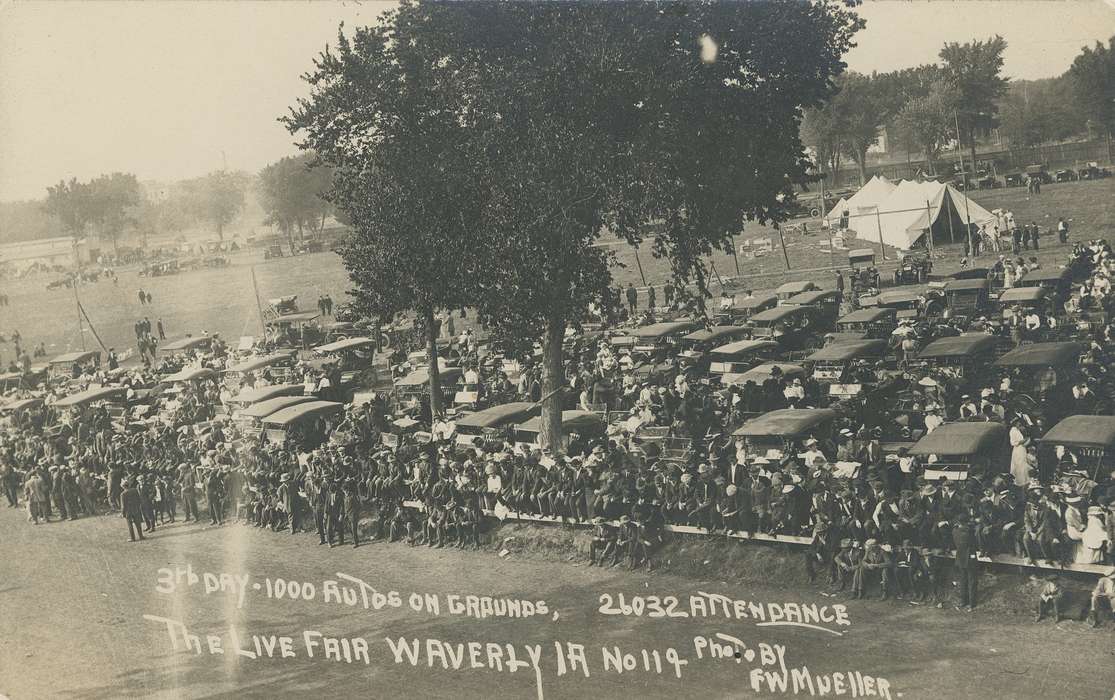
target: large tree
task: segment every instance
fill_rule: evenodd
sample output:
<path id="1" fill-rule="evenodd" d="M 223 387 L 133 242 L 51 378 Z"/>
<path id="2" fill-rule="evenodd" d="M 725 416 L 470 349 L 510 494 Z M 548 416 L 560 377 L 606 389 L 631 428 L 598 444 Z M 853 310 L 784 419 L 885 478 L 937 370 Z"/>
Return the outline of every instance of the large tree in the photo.
<path id="1" fill-rule="evenodd" d="M 552 3 L 548 4 L 474 3 L 417 6 L 431 35 L 443 43 L 441 53 L 470 82 L 487 159 L 485 170 L 491 193 L 485 209 L 485 249 L 499 252 L 498 262 L 478 278 L 482 317 L 505 336 L 543 339 L 543 443 L 557 447 L 561 436 L 561 388 L 565 382 L 562 342 L 568 324 L 583 318 L 588 301 L 602 297 L 610 281 L 608 252 L 594 244 L 605 229 L 632 244 L 641 244 L 646 221 L 662 221 L 651 248 L 653 255 L 669 260 L 677 283 L 694 283 L 707 295 L 707 257 L 714 249 L 727 250 L 746 220 L 778 221 L 788 217 L 786 198 L 793 182 L 808 180 L 809 163 L 798 135 L 802 110 L 827 98 L 859 20 L 841 5 L 818 3 Z"/>
<path id="2" fill-rule="evenodd" d="M 47 197 L 42 208 L 50 215 L 58 220 L 63 229 L 67 234 L 76 239 L 83 234 L 90 220 L 88 199 L 89 195 L 89 188 L 87 183 L 78 182 L 75 177 L 67 181 L 61 181 L 56 185 L 47 187 Z"/>
<path id="3" fill-rule="evenodd" d="M 211 224 L 222 241 L 225 227 L 236 219 L 245 206 L 245 193 L 251 178 L 246 173 L 223 170 L 219 170 L 202 177 L 182 183 L 196 218 Z"/>
<path id="4" fill-rule="evenodd" d="M 976 138 L 979 131 L 990 129 L 997 125 L 998 100 L 1005 94 L 1009 80 L 1001 74 L 1006 41 L 997 35 L 985 41 L 974 41 L 963 44 L 952 42 L 946 43 L 939 55 L 943 63 L 942 69 L 945 77 L 952 85 L 956 93 L 957 99 L 954 109 L 954 120 L 959 129 L 958 139 L 961 146 L 969 147 L 971 163 L 976 163 Z"/>
<path id="5" fill-rule="evenodd" d="M 1115 36 L 1113 36 L 1106 47 L 1101 43 L 1097 42 L 1094 48 L 1085 47 L 1075 59 L 1069 71 L 1078 105 L 1099 132 L 1109 139 L 1115 134 Z"/>
<path id="6" fill-rule="evenodd" d="M 325 218 L 331 210 L 331 204 L 323 197 L 330 190 L 332 179 L 332 168 L 318 163 L 314 153 L 306 153 L 298 156 L 286 157 L 263 168 L 259 175 L 259 188 L 261 203 L 267 216 L 265 223 L 275 225 L 286 236 L 293 252 L 295 231 L 301 240 L 307 230 L 320 232 L 324 225 Z"/>
<path id="7" fill-rule="evenodd" d="M 953 136 L 952 122 L 957 98 L 950 83 L 940 82 L 925 97 L 916 97 L 908 101 L 896 117 L 895 124 L 898 137 L 908 151 L 921 151 L 924 155 L 930 170 L 935 173 L 940 153 Z"/>
<path id="8" fill-rule="evenodd" d="M 142 193 L 135 175 L 130 173 L 113 173 L 109 175 L 101 175 L 88 183 L 88 196 L 86 200 L 88 207 L 88 217 L 102 239 L 107 238 L 112 242 L 114 253 L 118 253 L 118 242 L 125 229 L 136 225 L 135 213 L 142 200 Z"/>
<path id="9" fill-rule="evenodd" d="M 386 13 L 378 26 L 358 29 L 350 39 L 341 31 L 336 48 L 326 48 L 305 77 L 312 87 L 312 96 L 300 102 L 283 121 L 291 131 L 301 137 L 300 147 L 315 150 L 321 160 L 336 169 L 329 197 L 354 230 L 341 252 L 353 286 L 351 292 L 356 310 L 384 321 L 414 309 L 426 331 L 431 414 L 441 414 L 440 376 L 437 358 L 437 311 L 469 306 L 482 261 L 476 225 L 484 196 L 484 154 L 478 151 L 469 104 L 474 99 L 467 81 L 449 66 L 440 50 L 434 50 L 418 8 L 406 4 L 397 12 Z"/>
<path id="10" fill-rule="evenodd" d="M 405 288 L 430 294 L 410 301 L 417 308 L 475 302 L 484 320 L 503 336 L 543 339 L 543 443 L 558 446 L 561 435 L 562 340 L 568 323 L 584 316 L 588 302 L 600 298 L 610 284 L 611 255 L 594 244 L 605 229 L 635 245 L 642 242 L 643 223 L 662 220 L 651 252 L 670 261 L 677 282 L 694 282 L 707 294 L 706 258 L 714 249 L 727 250 L 746 220 L 777 221 L 787 218 L 792 183 L 808 180 L 809 163 L 798 135 L 802 109 L 818 105 L 829 93 L 860 20 L 837 3 L 416 3 L 404 2 L 379 30 L 360 30 L 350 45 L 367 60 L 347 62 L 331 51 L 317 61 L 311 98 L 292 115 L 291 127 L 315 135 L 303 141 L 330 163 L 341 163 L 336 188 L 355 187 L 353 181 L 382 182 L 392 187 L 362 209 L 347 207 L 355 225 L 384 218 L 391 232 L 403 226 L 387 208 L 413 210 L 411 242 L 387 243 L 399 255 L 391 262 L 424 277 Z M 348 257 L 362 266 L 354 280 L 381 268 L 370 245 Z M 457 254 L 455 265 L 441 266 L 443 249 Z M 417 197 L 423 206 L 411 209 L 404 197 Z M 446 211 L 460 210 L 452 230 Z M 368 242 L 383 234 L 367 230 Z M 450 278 L 458 268 L 470 274 Z"/>

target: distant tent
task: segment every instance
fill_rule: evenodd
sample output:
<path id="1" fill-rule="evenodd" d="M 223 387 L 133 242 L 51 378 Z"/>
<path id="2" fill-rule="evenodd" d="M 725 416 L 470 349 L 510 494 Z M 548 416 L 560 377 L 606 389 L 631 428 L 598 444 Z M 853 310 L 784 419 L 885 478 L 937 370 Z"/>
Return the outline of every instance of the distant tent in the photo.
<path id="1" fill-rule="evenodd" d="M 966 240 L 968 221 L 976 230 L 984 224 L 995 220 L 995 216 L 952 186 L 934 181 L 902 181 L 895 185 L 877 176 L 848 200 L 850 222 L 848 227 L 855 231 L 858 238 L 873 242 L 882 242 L 895 248 L 908 249 L 919 245 L 926 246 L 925 234 L 931 230 L 934 243 Z M 875 183 L 877 178 L 893 189 L 884 197 L 871 207 L 856 207 L 856 198 Z M 876 196 L 883 185 L 875 185 L 872 196 Z"/>
<path id="2" fill-rule="evenodd" d="M 895 190 L 896 186 L 886 178 L 876 174 L 862 187 L 850 197 L 837 203 L 826 218 L 828 225 L 832 227 L 837 227 L 844 216 L 848 216 L 848 227 L 857 230 L 865 227 L 865 218 L 872 218 L 880 203 L 888 197 Z"/>

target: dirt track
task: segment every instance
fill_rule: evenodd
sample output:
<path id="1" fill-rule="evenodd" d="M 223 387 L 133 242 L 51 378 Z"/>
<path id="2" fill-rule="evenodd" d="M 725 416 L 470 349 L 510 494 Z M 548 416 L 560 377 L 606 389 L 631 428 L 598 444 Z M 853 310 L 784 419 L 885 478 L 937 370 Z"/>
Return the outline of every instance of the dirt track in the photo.
<path id="1" fill-rule="evenodd" d="M 327 549 L 310 536 L 271 533 L 239 526 L 168 525 L 144 543 L 128 544 L 123 521 L 112 517 L 35 526 L 24 521 L 23 512 L 0 508 L 0 693 L 14 698 L 210 697 L 236 693 L 238 697 L 279 697 L 326 691 L 344 697 L 538 697 L 539 675 L 543 697 L 679 697 L 699 692 L 711 698 L 773 694 L 753 692 L 751 671 L 762 667 L 761 643 L 784 645 L 787 668 L 807 666 L 813 677 L 854 671 L 888 681 L 891 698 L 1110 698 L 1115 689 L 1115 625 L 1092 631 L 1079 622 L 1033 625 L 1029 621 L 912 607 L 897 603 L 859 602 L 824 597 L 811 590 L 774 590 L 554 563 L 502 559 L 493 554 L 378 545 Z M 755 619 L 661 618 L 601 615 L 599 594 L 678 596 L 678 611 L 691 611 L 689 597 L 699 591 L 755 602 L 830 605 L 827 629 L 757 626 Z M 450 594 L 546 601 L 549 614 L 522 619 L 472 617 L 448 612 Z M 361 579 L 380 593 L 399 591 L 401 608 L 364 609 L 358 585 L 353 587 L 355 605 L 325 601 L 325 580 L 346 581 L 338 572 Z M 233 654 L 229 624 L 235 626 L 242 648 L 253 651 L 250 634 L 289 636 L 291 658 L 249 658 Z M 500 658 L 507 660 L 506 644 L 529 664 L 527 644 L 541 644 L 538 675 L 530 664 L 513 673 L 489 669 L 488 646 L 468 648 L 469 641 L 501 643 Z M 693 638 L 720 633 L 742 640 L 740 659 L 698 660 Z M 266 597 L 268 578 L 316 583 L 312 601 L 280 601 Z M 368 643 L 368 665 L 355 658 L 357 648 L 349 645 L 351 664 L 325 659 L 325 637 L 364 638 Z M 235 592 L 205 594 L 205 572 L 249 574 L 241 607 Z M 554 641 L 584 644 L 589 678 L 580 669 L 560 676 Z M 180 621 L 201 638 L 202 654 L 184 651 L 184 641 L 172 642 L 166 623 L 144 619 L 144 614 Z M 465 643 L 460 670 L 445 670 L 437 657 L 429 668 L 426 639 L 449 641 L 447 662 L 458 662 L 456 643 Z M 159 568 L 188 566 L 199 579 L 192 587 L 185 576 L 175 593 L 161 593 Z M 384 637 L 400 638 L 420 639 L 418 664 L 397 663 Z M 602 647 L 632 653 L 637 669 L 620 674 L 605 668 Z M 409 609 L 410 592 L 435 595 L 441 607 L 439 616 Z M 678 679 L 665 655 L 671 646 L 687 663 Z M 219 635 L 225 655 L 211 655 L 206 648 L 206 635 Z M 833 604 L 846 604 L 849 625 L 841 625 L 831 617 Z M 652 669 L 659 649 L 663 672 L 644 671 L 643 648 Z M 309 637 L 315 656 L 307 657 L 306 630 L 323 635 Z"/>

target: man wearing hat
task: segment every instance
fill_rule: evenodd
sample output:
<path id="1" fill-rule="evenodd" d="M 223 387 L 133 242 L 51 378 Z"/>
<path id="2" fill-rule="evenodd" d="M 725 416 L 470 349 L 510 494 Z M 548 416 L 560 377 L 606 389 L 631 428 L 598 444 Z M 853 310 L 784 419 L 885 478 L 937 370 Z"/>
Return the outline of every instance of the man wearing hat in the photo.
<path id="1" fill-rule="evenodd" d="M 210 468 L 209 473 L 205 481 L 205 486 L 208 507 L 212 525 L 223 525 L 223 512 L 224 482 L 220 469 L 214 465 Z"/>
<path id="2" fill-rule="evenodd" d="M 592 519 L 593 527 L 593 534 L 590 543 L 590 557 L 589 566 L 595 566 L 598 562 L 603 565 L 604 559 L 610 553 L 614 553 L 616 545 L 616 531 L 603 517 L 598 516 Z M 596 558 L 599 552 L 599 560 Z"/>
<path id="3" fill-rule="evenodd" d="M 871 538 L 866 541 L 863 558 L 856 572 L 853 584 L 853 597 L 860 599 L 867 597 L 872 580 L 878 580 L 880 584 L 880 600 L 886 600 L 892 587 L 891 580 L 891 569 L 893 563 L 888 552 L 881 547 L 876 539 Z"/>
<path id="4" fill-rule="evenodd" d="M 141 495 L 129 478 L 122 483 L 121 502 L 123 513 L 128 525 L 130 541 L 135 542 L 138 536 L 138 540 L 144 540 L 142 518 Z"/>
<path id="5" fill-rule="evenodd" d="M 1105 604 L 1115 617 L 1115 567 L 1111 567 L 1097 582 L 1092 592 L 1085 615 L 1088 619 L 1091 626 L 1096 628 L 1100 623 L 1101 608 Z"/>
<path id="6" fill-rule="evenodd" d="M 1056 574 L 1047 576 L 1042 586 L 1037 604 L 1037 612 L 1035 618 L 1035 622 L 1040 622 L 1044 617 L 1046 608 L 1052 608 L 1054 623 L 1058 623 L 1061 619 L 1059 611 L 1059 606 L 1063 597 L 1063 590 L 1059 583 Z"/>
<path id="7" fill-rule="evenodd" d="M 952 536 L 955 556 L 954 569 L 958 585 L 958 600 L 957 609 L 970 612 L 975 608 L 977 598 L 978 574 L 975 544 L 967 511 L 961 510 L 955 517 L 956 522 L 953 527 Z"/>

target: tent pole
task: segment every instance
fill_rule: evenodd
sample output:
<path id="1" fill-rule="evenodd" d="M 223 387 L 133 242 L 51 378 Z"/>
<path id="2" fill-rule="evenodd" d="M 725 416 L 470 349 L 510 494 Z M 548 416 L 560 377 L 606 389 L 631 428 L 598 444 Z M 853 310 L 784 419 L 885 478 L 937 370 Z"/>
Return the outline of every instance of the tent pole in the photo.
<path id="1" fill-rule="evenodd" d="M 965 210 L 966 218 L 966 226 L 968 234 L 968 239 L 969 249 L 975 258 L 976 249 L 973 245 L 973 238 L 972 225 L 970 217 L 970 212 L 968 204 L 968 197 L 964 195 Z"/>
<path id="2" fill-rule="evenodd" d="M 885 262 L 887 260 L 881 227 L 881 214 L 877 205 L 875 209 L 880 247 L 882 258 Z"/>
<path id="3" fill-rule="evenodd" d="M 786 247 L 782 230 L 780 225 L 776 224 L 776 230 L 778 231 L 787 271 L 790 271 L 791 268 Z"/>
<path id="4" fill-rule="evenodd" d="M 927 218 L 927 231 L 928 249 L 931 254 L 934 250 L 934 245 L 932 227 L 933 222 L 932 218 L 931 203 L 927 198 L 926 202 Z"/>
<path id="5" fill-rule="evenodd" d="M 954 243 L 955 239 L 952 218 L 952 213 L 954 206 L 951 201 L 951 196 L 948 196 L 948 200 L 950 205 L 948 211 L 948 215 L 949 237 L 950 243 Z M 948 191 L 946 188 L 946 195 L 948 195 Z"/>

